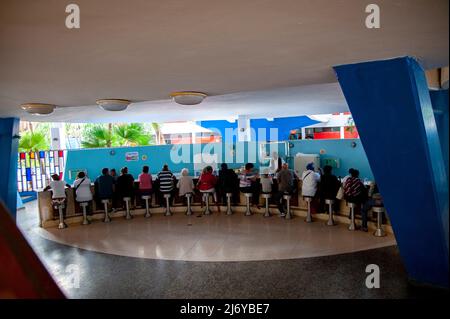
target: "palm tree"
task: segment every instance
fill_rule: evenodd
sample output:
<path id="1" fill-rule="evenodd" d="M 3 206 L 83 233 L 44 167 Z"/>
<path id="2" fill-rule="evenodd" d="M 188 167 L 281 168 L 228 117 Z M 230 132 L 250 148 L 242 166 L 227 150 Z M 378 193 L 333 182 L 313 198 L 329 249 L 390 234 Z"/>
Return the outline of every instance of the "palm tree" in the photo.
<path id="1" fill-rule="evenodd" d="M 146 133 L 143 125 L 139 123 L 132 123 L 130 124 L 123 124 L 116 126 L 113 130 L 114 134 L 118 139 L 120 144 L 126 146 L 138 146 L 149 145 L 153 140 L 151 136 Z"/>
<path id="2" fill-rule="evenodd" d="M 81 142 L 81 146 L 84 148 L 90 148 L 111 147 L 113 144 L 113 136 L 108 129 L 100 125 L 95 125 L 84 132 L 84 136 Z"/>
<path id="3" fill-rule="evenodd" d="M 154 123 L 151 123 L 156 139 L 158 145 L 165 144 L 164 136 L 163 135 L 161 131 L 161 125 L 158 123 L 152 122 Z"/>
<path id="4" fill-rule="evenodd" d="M 23 134 L 20 139 L 19 144 L 19 151 L 22 152 L 31 152 L 36 151 L 47 150 L 51 147 L 50 146 L 47 136 L 42 132 L 36 132 L 28 131 Z"/>

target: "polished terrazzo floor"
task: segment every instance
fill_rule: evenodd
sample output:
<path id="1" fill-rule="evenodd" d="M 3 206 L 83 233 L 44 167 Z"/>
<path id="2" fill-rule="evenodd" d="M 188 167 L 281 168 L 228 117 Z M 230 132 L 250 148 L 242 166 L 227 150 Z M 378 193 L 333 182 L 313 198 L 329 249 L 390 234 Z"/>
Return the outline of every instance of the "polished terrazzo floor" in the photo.
<path id="1" fill-rule="evenodd" d="M 69 298 L 391 298 L 430 297 L 436 295 L 428 290 L 414 288 L 408 284 L 407 276 L 396 247 L 394 246 L 343 254 L 308 258 L 297 258 L 273 260 L 216 262 L 211 260 L 207 262 L 142 258 L 122 256 L 81 249 L 56 242 L 42 237 L 37 230 L 37 221 L 31 209 L 18 211 L 18 225 L 34 249 Z M 381 271 L 381 289 L 368 289 L 365 285 L 366 274 L 365 269 L 368 264 L 378 264 Z M 79 289 L 70 286 L 73 272 L 67 271 L 67 267 L 75 265 L 80 271 Z"/>
<path id="2" fill-rule="evenodd" d="M 322 220 L 309 224 L 304 222 L 304 218 L 299 217 L 289 220 L 275 216 L 264 218 L 260 213 L 245 217 L 241 212 L 230 216 L 216 213 L 208 216 L 197 214 L 188 217 L 180 213 L 168 217 L 161 214 L 155 214 L 150 218 L 136 216 L 131 220 L 116 218 L 110 224 L 98 221 L 86 226 L 74 225 L 62 230 L 55 228 L 34 228 L 35 233 L 43 237 L 64 244 L 98 252 L 133 257 L 157 259 L 196 261 L 237 261 L 270 260 L 301 258 L 339 254 L 395 245 L 395 237 L 391 234 L 385 237 L 373 237 L 372 232 L 348 231 L 346 225 L 326 226 Z"/>

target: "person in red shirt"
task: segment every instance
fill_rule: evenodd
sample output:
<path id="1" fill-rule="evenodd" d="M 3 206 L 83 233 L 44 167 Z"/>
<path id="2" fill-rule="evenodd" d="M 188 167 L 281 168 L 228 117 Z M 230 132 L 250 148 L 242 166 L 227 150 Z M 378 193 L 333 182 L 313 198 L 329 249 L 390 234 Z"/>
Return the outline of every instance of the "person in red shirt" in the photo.
<path id="1" fill-rule="evenodd" d="M 217 193 L 215 189 L 215 187 L 217 183 L 217 177 L 213 175 L 213 168 L 210 166 L 206 166 L 203 170 L 202 174 L 201 174 L 197 183 L 197 187 L 201 193 L 212 193 L 213 195 L 214 202 L 217 206 L 218 204 L 217 197 Z M 220 210 L 219 205 L 218 208 Z"/>

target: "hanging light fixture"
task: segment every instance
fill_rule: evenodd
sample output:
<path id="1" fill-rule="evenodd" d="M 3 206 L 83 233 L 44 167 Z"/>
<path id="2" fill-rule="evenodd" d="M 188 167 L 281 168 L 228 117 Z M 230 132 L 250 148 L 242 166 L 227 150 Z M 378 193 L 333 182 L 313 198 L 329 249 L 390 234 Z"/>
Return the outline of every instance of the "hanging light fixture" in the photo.
<path id="1" fill-rule="evenodd" d="M 53 113 L 53 112 L 56 107 L 55 105 L 42 103 L 26 103 L 21 105 L 21 108 L 27 112 L 28 113 L 35 115 L 47 115 Z"/>
<path id="2" fill-rule="evenodd" d="M 182 91 L 180 92 L 174 92 L 170 94 L 170 97 L 177 103 L 183 105 L 196 105 L 201 103 L 207 96 L 205 93 L 190 91 Z"/>
<path id="3" fill-rule="evenodd" d="M 131 105 L 131 101 L 124 99 L 100 99 L 96 101 L 96 104 L 100 106 L 103 109 L 107 111 L 121 111 L 126 110 L 129 105 L 130 103 Z"/>

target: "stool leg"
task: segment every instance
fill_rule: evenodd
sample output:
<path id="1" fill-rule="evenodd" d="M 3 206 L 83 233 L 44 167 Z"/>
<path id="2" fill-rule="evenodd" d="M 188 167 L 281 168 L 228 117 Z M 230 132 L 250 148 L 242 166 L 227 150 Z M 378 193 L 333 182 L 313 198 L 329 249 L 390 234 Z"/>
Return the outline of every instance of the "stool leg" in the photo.
<path id="1" fill-rule="evenodd" d="M 226 214 L 229 215 L 231 215 L 233 213 L 231 207 L 231 197 L 227 197 L 227 210 Z"/>
<path id="2" fill-rule="evenodd" d="M 269 203 L 269 198 L 266 198 L 265 201 L 265 212 L 264 217 L 270 217 L 271 215 L 270 216 Z"/>
<path id="3" fill-rule="evenodd" d="M 248 197 L 246 197 L 246 209 L 245 216 L 251 216 L 252 214 L 250 208 L 250 198 Z"/>
<path id="4" fill-rule="evenodd" d="M 210 215 L 211 213 L 209 206 L 209 193 L 204 193 L 204 198 L 206 206 L 204 213 L 204 215 Z"/>
<path id="5" fill-rule="evenodd" d="M 170 201 L 168 200 L 170 200 L 167 196 L 166 198 L 166 211 L 165 216 L 172 216 L 172 214 L 170 210 Z"/>
<path id="6" fill-rule="evenodd" d="M 143 216 L 147 218 L 152 216 L 151 215 L 149 208 L 149 204 L 148 199 L 145 199 L 146 211 L 145 215 Z"/>
<path id="7" fill-rule="evenodd" d="M 307 215 L 305 221 L 305 222 L 310 223 L 312 222 L 311 207 L 311 202 L 309 201 L 307 201 Z"/>
<path id="8" fill-rule="evenodd" d="M 129 201 L 124 202 L 126 203 L 126 219 L 128 220 L 132 218 L 131 211 L 130 213 Z"/>
<path id="9" fill-rule="evenodd" d="M 190 216 L 191 214 L 192 216 L 191 201 L 191 197 L 187 197 L 186 200 L 187 198 L 187 210 L 186 215 Z"/>
<path id="10" fill-rule="evenodd" d="M 82 225 L 86 225 L 90 224 L 90 222 L 87 218 L 86 206 L 84 206 L 82 207 L 83 211 L 83 220 Z"/>
<path id="11" fill-rule="evenodd" d="M 382 212 L 377 212 L 377 228 L 375 232 L 374 231 L 374 236 L 379 237 L 383 237 L 387 235 L 382 227 Z"/>
<path id="12" fill-rule="evenodd" d="M 292 217 L 290 209 L 290 200 L 288 199 L 286 199 L 286 214 L 285 219 L 292 219 Z"/>
<path id="13" fill-rule="evenodd" d="M 348 230 L 353 231 L 356 229 L 355 223 L 355 219 L 354 208 L 352 208 L 354 207 L 350 208 L 351 216 L 351 222 L 348 228 Z"/>
<path id="14" fill-rule="evenodd" d="M 67 226 L 65 222 L 64 221 L 63 213 L 63 209 L 62 205 L 59 205 L 58 209 L 59 213 L 59 223 L 58 228 L 61 229 L 67 228 Z"/>
<path id="15" fill-rule="evenodd" d="M 105 213 L 104 222 L 110 222 L 111 220 L 111 219 L 108 212 L 108 204 L 106 203 L 104 203 L 104 207 Z"/>
<path id="16" fill-rule="evenodd" d="M 328 226 L 334 226 L 335 224 L 333 217 L 333 206 L 332 204 L 328 204 L 329 208 L 329 217 L 327 223 Z"/>

